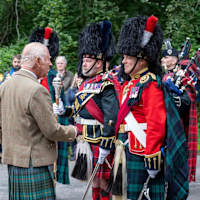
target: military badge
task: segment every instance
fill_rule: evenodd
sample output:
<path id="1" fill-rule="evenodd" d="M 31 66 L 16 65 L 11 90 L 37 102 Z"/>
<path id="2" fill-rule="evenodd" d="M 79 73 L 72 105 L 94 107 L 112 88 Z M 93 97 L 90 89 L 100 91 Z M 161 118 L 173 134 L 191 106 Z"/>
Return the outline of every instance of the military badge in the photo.
<path id="1" fill-rule="evenodd" d="M 168 49 L 167 52 L 170 56 L 172 53 L 172 49 Z"/>
<path id="2" fill-rule="evenodd" d="M 96 94 L 100 93 L 101 89 L 102 83 L 88 83 L 84 85 L 83 91 L 86 93 L 98 93 Z"/>
<path id="3" fill-rule="evenodd" d="M 139 91 L 139 87 L 133 87 L 132 89 L 131 87 L 131 91 L 129 97 L 130 98 L 137 98 Z"/>

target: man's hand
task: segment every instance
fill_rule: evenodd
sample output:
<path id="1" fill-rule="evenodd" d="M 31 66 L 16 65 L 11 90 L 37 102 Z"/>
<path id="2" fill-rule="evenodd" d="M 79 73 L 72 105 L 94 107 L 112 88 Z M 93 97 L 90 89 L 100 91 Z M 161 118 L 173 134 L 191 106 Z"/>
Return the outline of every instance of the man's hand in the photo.
<path id="1" fill-rule="evenodd" d="M 63 115 L 65 113 L 65 109 L 63 103 L 61 99 L 59 99 L 59 105 L 58 105 L 55 103 L 53 103 L 53 111 L 55 115 Z"/>
<path id="2" fill-rule="evenodd" d="M 103 164 L 106 157 L 110 154 L 110 150 L 106 150 L 101 148 L 99 148 L 99 152 L 98 163 Z"/>

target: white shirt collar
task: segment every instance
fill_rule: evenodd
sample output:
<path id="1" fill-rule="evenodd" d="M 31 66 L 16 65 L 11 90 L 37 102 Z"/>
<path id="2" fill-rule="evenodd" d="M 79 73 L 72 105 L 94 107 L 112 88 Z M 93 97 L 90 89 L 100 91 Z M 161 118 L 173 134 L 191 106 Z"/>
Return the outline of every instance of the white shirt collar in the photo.
<path id="1" fill-rule="evenodd" d="M 37 79 L 38 79 L 35 73 L 29 70 L 22 68 L 20 69 L 24 71 L 25 71 L 31 74 Z"/>

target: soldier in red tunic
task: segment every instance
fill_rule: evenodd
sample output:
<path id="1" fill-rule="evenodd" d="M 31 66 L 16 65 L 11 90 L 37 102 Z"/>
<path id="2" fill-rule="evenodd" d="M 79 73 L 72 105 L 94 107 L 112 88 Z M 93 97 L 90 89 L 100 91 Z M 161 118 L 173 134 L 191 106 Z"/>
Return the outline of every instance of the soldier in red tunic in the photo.
<path id="1" fill-rule="evenodd" d="M 158 58 L 162 44 L 163 34 L 161 29 L 157 22 L 157 18 L 153 16 L 149 17 L 138 17 L 128 19 L 122 27 L 119 38 L 118 45 L 118 52 L 123 56 L 122 67 L 124 74 L 126 77 L 126 81 L 123 85 L 120 97 L 120 108 L 116 127 L 118 134 L 118 140 L 115 145 L 125 145 L 126 156 L 126 161 L 124 164 L 124 159 L 122 155 L 121 163 L 126 165 L 127 171 L 127 180 L 122 182 L 127 182 L 127 198 L 134 200 L 141 198 L 142 199 L 149 199 L 150 196 L 152 200 L 160 199 L 164 199 L 164 194 L 165 188 L 163 172 L 161 164 L 161 147 L 164 145 L 165 135 L 166 113 L 163 92 L 157 78 L 161 73 L 161 68 L 158 62 Z M 147 187 L 144 192 L 141 193 L 143 186 L 146 181 L 148 182 Z"/>
<path id="2" fill-rule="evenodd" d="M 123 86 L 120 97 L 120 107 L 116 127 L 116 136 L 118 139 L 116 142 L 116 149 L 113 172 L 114 176 L 112 190 L 114 200 L 120 195 L 123 199 L 140 200 L 144 199 L 161 200 L 168 199 L 172 200 L 179 199 L 187 199 L 189 189 L 188 176 L 187 148 L 185 135 L 177 109 L 171 97 L 161 81 L 161 67 L 158 61 L 163 39 L 163 34 L 155 16 L 145 17 L 140 16 L 128 19 L 121 28 L 118 44 L 118 52 L 123 56 L 122 65 L 122 73 L 126 81 Z M 121 191 L 117 190 L 120 180 L 122 183 Z M 120 169 L 122 173 L 120 177 Z"/>

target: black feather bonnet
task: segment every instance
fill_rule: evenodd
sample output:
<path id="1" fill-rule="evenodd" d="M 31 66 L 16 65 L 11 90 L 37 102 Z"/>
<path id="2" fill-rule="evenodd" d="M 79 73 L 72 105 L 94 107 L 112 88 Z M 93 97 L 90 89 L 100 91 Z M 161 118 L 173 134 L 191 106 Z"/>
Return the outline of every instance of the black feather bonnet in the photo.
<path id="1" fill-rule="evenodd" d="M 143 35 L 145 30 L 146 24 L 148 17 L 144 16 L 140 16 L 133 18 L 129 18 L 123 25 L 121 29 L 117 47 L 118 53 L 122 55 L 137 56 L 140 54 L 144 57 L 149 61 L 151 62 L 155 62 L 159 56 L 163 41 L 163 33 L 159 24 L 156 24 L 153 34 L 150 39 L 148 43 L 143 47 L 141 47 L 141 44 L 143 39 Z"/>
<path id="2" fill-rule="evenodd" d="M 112 33 L 112 23 L 107 20 L 102 21 L 104 22 L 94 23 L 93 23 L 85 27 L 81 33 L 80 32 L 79 40 L 78 45 L 79 43 L 79 62 L 77 67 L 78 69 L 79 74 L 81 73 L 82 61 L 83 55 L 87 54 L 93 56 L 93 58 L 105 61 L 110 61 L 113 57 L 115 53 L 114 42 L 114 37 Z"/>

